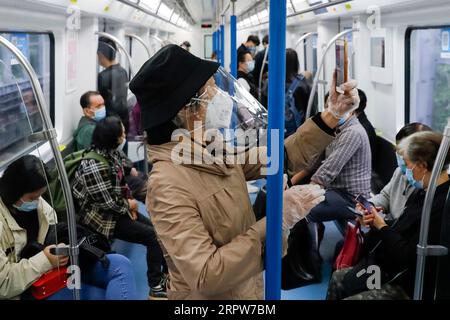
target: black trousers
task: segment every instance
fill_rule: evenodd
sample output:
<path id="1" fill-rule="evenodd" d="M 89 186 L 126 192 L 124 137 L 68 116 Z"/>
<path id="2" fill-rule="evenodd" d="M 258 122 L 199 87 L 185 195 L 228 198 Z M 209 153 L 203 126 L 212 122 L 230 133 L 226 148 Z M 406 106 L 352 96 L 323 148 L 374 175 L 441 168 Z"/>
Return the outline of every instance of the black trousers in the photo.
<path id="1" fill-rule="evenodd" d="M 114 232 L 114 238 L 115 238 L 133 243 L 137 243 L 146 246 L 147 250 L 147 275 L 149 286 L 152 287 L 158 285 L 163 275 L 163 271 L 167 271 L 167 266 L 164 259 L 162 251 L 158 242 L 155 230 L 150 220 L 146 217 L 140 214 L 139 214 L 137 220 L 132 220 L 128 215 L 122 215 L 116 220 L 116 224 Z"/>

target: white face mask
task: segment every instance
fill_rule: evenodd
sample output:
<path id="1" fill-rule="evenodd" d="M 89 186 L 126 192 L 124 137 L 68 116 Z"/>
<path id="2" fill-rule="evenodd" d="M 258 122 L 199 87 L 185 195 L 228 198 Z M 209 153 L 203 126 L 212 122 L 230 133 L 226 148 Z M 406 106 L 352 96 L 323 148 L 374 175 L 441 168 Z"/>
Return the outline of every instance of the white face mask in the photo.
<path id="1" fill-rule="evenodd" d="M 205 128 L 210 129 L 229 128 L 231 120 L 233 108 L 233 101 L 231 97 L 227 94 L 223 92 L 219 91 L 215 95 L 212 100 L 208 102 L 207 112 L 206 113 Z"/>
<path id="2" fill-rule="evenodd" d="M 246 62 L 247 66 L 247 70 L 248 72 L 252 72 L 254 69 L 255 65 L 255 61 L 253 60 Z"/>

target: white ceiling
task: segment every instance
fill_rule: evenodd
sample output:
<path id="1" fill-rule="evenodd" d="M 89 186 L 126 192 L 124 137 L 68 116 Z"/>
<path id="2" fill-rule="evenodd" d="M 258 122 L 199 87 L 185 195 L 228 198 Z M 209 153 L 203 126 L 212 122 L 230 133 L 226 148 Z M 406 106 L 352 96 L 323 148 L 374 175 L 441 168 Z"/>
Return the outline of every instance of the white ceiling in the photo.
<path id="1" fill-rule="evenodd" d="M 217 6 L 222 7 L 222 2 L 225 7 L 231 0 L 184 0 L 187 8 L 194 19 L 197 23 L 208 22 L 214 22 L 216 15 Z M 236 6 L 236 15 L 238 15 L 252 6 L 255 2 L 255 0 L 238 0 L 235 2 Z M 226 16 L 230 16 L 230 11 L 228 11 Z"/>

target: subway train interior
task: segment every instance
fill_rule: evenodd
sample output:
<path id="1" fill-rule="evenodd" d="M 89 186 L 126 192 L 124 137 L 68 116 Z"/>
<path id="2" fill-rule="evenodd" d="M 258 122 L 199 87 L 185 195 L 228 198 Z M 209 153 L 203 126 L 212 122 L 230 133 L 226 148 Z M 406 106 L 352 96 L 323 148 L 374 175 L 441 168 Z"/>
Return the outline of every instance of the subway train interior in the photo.
<path id="1" fill-rule="evenodd" d="M 65 300 L 265 299 L 269 300 L 392 299 L 437 300 L 450 299 L 450 207 L 448 174 L 450 133 L 450 0 L 18 0 L 0 0 L 0 299 Z M 201 129 L 215 129 L 220 136 L 228 129 L 259 129 L 267 135 L 246 137 L 243 150 L 238 137 L 220 141 L 249 153 L 254 146 L 270 154 L 270 165 L 278 160 L 278 167 L 264 171 L 258 159 L 257 164 L 220 164 L 177 163 L 167 147 L 189 135 L 189 150 L 199 147 L 216 161 L 220 153 L 209 153 L 210 139 L 195 136 L 197 119 Z M 184 132 L 174 138 L 175 129 Z"/>

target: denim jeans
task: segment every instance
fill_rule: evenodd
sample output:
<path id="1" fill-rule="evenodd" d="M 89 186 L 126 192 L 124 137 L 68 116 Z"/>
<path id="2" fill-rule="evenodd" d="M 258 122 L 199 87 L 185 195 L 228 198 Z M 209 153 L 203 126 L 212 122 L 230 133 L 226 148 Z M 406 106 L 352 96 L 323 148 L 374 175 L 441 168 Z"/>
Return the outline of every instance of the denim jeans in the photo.
<path id="1" fill-rule="evenodd" d="M 130 261 L 124 256 L 117 254 L 108 254 L 107 256 L 110 262 L 109 268 L 105 269 L 100 262 L 95 263 L 91 270 L 82 272 L 82 281 L 80 295 L 82 300 L 136 300 L 137 296 L 135 280 Z M 73 296 L 73 291 L 65 287 L 51 296 L 46 300 L 72 300 Z"/>
<path id="2" fill-rule="evenodd" d="M 312 222 L 321 222 L 335 220 L 345 220 L 350 219 L 354 220 L 357 216 L 350 208 L 355 208 L 356 204 L 353 200 L 354 196 L 342 189 L 328 189 L 325 193 L 325 200 L 314 207 L 306 217 L 307 221 Z"/>

